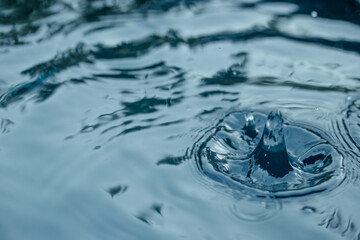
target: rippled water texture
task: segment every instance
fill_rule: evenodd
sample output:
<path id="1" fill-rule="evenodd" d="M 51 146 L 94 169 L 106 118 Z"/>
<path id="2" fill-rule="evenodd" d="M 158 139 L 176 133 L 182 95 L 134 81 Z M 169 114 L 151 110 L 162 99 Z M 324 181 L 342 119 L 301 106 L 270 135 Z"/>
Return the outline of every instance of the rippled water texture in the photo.
<path id="1" fill-rule="evenodd" d="M 276 197 L 291 197 L 308 195 L 332 189 L 338 185 L 344 177 L 343 155 L 336 150 L 337 144 L 321 135 L 321 130 L 302 127 L 291 124 L 286 126 L 280 112 L 270 112 L 267 118 L 259 114 L 255 117 L 253 113 L 234 112 L 229 114 L 222 120 L 205 140 L 201 139 L 196 154 L 199 167 L 205 174 L 217 181 L 224 183 L 230 187 L 249 194 L 244 190 L 258 190 L 263 191 L 262 195 L 268 195 Z M 258 125 L 263 126 L 261 136 L 259 129 Z M 337 182 L 332 179 L 336 178 Z"/>
<path id="2" fill-rule="evenodd" d="M 360 239 L 360 85 L 360 2 L 356 0 L 287 0 L 283 1 L 229 0 L 103 0 L 45 0 L 18 1 L 0 0 L 0 239 L 293 239 Z"/>

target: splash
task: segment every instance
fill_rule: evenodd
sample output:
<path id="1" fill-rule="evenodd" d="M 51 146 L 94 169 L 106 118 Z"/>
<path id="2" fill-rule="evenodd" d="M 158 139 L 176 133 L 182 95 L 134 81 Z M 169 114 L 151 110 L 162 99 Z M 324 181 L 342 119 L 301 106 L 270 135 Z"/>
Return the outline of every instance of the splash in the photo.
<path id="1" fill-rule="evenodd" d="M 280 112 L 271 112 L 269 115 L 265 125 L 264 131 L 261 139 L 258 145 L 253 154 L 253 158 L 255 159 L 255 164 L 259 165 L 263 169 L 267 171 L 269 175 L 274 177 L 279 178 L 283 177 L 293 170 L 292 166 L 290 164 L 289 157 L 286 148 L 284 136 L 283 131 L 283 120 L 282 116 Z"/>
<path id="2" fill-rule="evenodd" d="M 339 185 L 344 178 L 343 156 L 323 131 L 295 122 L 285 121 L 280 111 L 272 111 L 268 115 L 258 112 L 237 111 L 226 115 L 213 130 L 210 134 L 205 136 L 199 142 L 196 157 L 199 169 L 208 177 L 231 188 L 242 191 L 253 191 L 257 194 L 269 195 L 281 198 L 306 195 L 312 193 L 330 190 Z"/>

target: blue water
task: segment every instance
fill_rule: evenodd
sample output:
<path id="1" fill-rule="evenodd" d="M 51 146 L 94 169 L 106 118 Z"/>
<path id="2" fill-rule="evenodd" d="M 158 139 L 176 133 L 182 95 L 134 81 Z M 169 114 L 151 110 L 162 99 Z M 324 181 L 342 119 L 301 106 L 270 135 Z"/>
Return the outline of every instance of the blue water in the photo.
<path id="1" fill-rule="evenodd" d="M 258 1 L 254 0 L 97 0 L 41 0 L 21 1 L 0 0 L 0 239 L 259 239 L 360 239 L 360 82 L 360 2 L 356 0 L 313 0 Z"/>

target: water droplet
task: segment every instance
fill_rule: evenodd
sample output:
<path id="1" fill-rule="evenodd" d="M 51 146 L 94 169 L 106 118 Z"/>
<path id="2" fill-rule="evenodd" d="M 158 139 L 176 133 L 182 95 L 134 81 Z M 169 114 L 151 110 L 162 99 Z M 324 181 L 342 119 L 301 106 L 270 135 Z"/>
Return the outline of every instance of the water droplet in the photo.
<path id="1" fill-rule="evenodd" d="M 319 14 L 315 11 L 312 11 L 311 13 L 311 17 L 316 18 L 318 15 Z"/>
<path id="2" fill-rule="evenodd" d="M 255 138 L 258 134 L 257 130 L 256 129 L 255 121 L 254 117 L 252 113 L 249 113 L 245 115 L 245 119 L 246 123 L 243 129 L 245 131 L 245 135 L 249 136 L 251 138 Z"/>
<path id="3" fill-rule="evenodd" d="M 266 122 L 264 131 L 260 142 L 254 153 L 255 164 L 259 165 L 262 169 L 267 171 L 270 175 L 276 178 L 280 178 L 283 177 L 291 171 L 294 170 L 293 169 L 289 162 L 289 157 L 286 149 L 283 131 L 283 120 L 282 116 L 280 112 L 276 111 L 269 114 Z"/>
<path id="4" fill-rule="evenodd" d="M 285 149 L 285 144 L 283 130 L 283 120 L 282 116 L 280 112 L 276 111 L 277 112 L 271 112 L 268 116 L 265 126 L 261 141 L 261 147 L 266 150 L 272 152 L 277 152 Z"/>

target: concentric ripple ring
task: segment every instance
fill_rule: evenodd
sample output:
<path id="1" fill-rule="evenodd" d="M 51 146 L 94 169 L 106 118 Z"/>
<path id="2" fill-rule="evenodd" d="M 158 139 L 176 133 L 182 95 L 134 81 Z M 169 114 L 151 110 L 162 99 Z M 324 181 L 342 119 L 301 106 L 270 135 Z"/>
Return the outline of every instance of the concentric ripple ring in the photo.
<path id="1" fill-rule="evenodd" d="M 222 119 L 196 143 L 195 156 L 198 168 L 204 175 L 217 182 L 239 191 L 253 192 L 257 196 L 273 196 L 277 198 L 284 198 L 302 196 L 334 189 L 345 179 L 344 156 L 338 149 L 335 144 L 322 130 L 292 121 L 287 121 L 279 111 L 272 111 L 267 115 L 261 112 L 247 111 L 232 111 Z"/>

